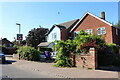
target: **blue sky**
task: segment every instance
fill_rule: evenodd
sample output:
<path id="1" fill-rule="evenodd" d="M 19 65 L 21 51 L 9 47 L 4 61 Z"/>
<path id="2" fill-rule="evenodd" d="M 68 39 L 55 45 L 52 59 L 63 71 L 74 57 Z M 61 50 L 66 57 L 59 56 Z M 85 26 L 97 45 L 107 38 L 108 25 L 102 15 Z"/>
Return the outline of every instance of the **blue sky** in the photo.
<path id="1" fill-rule="evenodd" d="M 25 38 L 25 37 L 28 33 L 28 31 L 34 28 L 38 28 L 39 26 L 40 25 L 45 28 L 50 28 L 54 24 L 62 23 L 68 21 L 81 18 L 84 14 L 88 11 L 96 15 L 97 16 L 101 17 L 101 12 L 104 11 L 105 11 L 106 15 L 106 20 L 112 23 L 116 24 L 118 20 L 118 3 L 116 2 L 2 2 L 4 3 L 0 3 L 0 8 L 1 14 L 0 12 L 1 17 L 0 22 L 1 22 L 0 27 L 0 37 L 4 38 L 5 37 L 9 39 L 11 41 L 13 41 L 16 36 L 17 33 L 18 35 L 19 30 L 17 29 L 19 29 L 16 25 L 16 23 L 20 23 L 21 25 L 21 32 L 24 36 L 24 40 Z M 59 12 L 60 14 L 57 13 Z"/>

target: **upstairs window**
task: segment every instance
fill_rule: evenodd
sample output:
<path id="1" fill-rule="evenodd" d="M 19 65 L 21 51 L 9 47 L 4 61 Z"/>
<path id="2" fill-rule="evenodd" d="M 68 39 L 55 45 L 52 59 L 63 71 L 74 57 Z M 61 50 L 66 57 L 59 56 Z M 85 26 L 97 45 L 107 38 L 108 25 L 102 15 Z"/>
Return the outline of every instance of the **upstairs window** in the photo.
<path id="1" fill-rule="evenodd" d="M 57 34 L 56 33 L 52 33 L 52 39 L 57 39 Z"/>
<path id="2" fill-rule="evenodd" d="M 103 28 L 98 28 L 98 35 L 102 35 L 106 34 L 106 30 L 105 27 L 101 27 Z"/>
<path id="3" fill-rule="evenodd" d="M 93 32 L 93 30 L 92 29 L 88 29 L 85 31 L 89 34 L 92 34 Z"/>

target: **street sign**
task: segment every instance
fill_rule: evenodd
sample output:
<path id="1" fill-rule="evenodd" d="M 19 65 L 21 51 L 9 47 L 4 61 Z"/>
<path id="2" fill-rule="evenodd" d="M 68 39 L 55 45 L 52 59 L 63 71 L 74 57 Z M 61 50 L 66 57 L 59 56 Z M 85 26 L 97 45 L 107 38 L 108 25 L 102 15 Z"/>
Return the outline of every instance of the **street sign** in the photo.
<path id="1" fill-rule="evenodd" d="M 23 34 L 17 34 L 17 40 L 23 40 Z"/>

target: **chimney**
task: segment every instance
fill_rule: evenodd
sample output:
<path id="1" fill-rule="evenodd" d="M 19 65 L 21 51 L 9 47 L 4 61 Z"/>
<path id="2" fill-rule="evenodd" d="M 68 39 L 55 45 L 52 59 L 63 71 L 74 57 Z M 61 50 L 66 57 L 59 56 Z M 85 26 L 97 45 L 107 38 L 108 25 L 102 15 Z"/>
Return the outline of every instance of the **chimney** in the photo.
<path id="1" fill-rule="evenodd" d="M 101 12 L 101 17 L 103 18 L 100 18 L 105 20 L 105 12 Z"/>

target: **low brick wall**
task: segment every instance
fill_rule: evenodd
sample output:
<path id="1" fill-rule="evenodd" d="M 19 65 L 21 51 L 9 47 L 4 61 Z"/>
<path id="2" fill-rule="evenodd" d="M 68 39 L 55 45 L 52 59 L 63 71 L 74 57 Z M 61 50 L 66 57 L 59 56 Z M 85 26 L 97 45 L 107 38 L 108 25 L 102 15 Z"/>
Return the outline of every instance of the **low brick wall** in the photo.
<path id="1" fill-rule="evenodd" d="M 94 69 L 97 68 L 97 53 L 95 49 L 96 48 L 90 48 L 89 53 L 87 54 L 80 54 L 77 56 L 76 57 L 76 66 L 79 67 L 86 68 L 90 68 Z"/>

